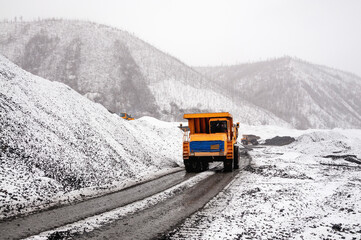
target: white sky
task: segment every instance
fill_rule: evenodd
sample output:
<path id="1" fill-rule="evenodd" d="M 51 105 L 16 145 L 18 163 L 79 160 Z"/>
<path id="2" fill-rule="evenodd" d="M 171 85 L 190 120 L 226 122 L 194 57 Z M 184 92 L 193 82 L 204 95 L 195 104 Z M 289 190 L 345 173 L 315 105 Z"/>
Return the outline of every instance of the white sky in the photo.
<path id="1" fill-rule="evenodd" d="M 73 19 L 89 20 L 114 26 L 132 33 L 163 51 L 172 55 L 189 65 L 210 65 L 233 64 L 260 60 L 287 55 L 298 57 L 311 62 L 325 65 L 353 72 L 361 76 L 361 0 L 250 0 L 246 1 L 234 0 L 136 0 L 0 0 L 0 19 L 6 18 L 11 19 L 22 16 L 24 20 L 32 20 L 37 18 L 58 17 Z"/>

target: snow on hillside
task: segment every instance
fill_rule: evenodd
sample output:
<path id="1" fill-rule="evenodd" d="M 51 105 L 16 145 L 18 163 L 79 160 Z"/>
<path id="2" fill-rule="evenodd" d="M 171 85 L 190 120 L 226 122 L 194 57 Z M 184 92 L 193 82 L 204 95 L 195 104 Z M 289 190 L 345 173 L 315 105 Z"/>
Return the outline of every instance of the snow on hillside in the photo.
<path id="1" fill-rule="evenodd" d="M 272 138 L 276 136 L 288 136 L 296 138 L 302 135 L 311 133 L 316 132 L 329 132 L 329 129 L 315 129 L 299 130 L 297 129 L 284 127 L 268 125 L 256 126 L 252 125 L 240 124 L 239 131 L 239 135 L 246 134 L 253 134 L 259 136 L 264 140 Z M 361 139 L 361 135 L 359 135 L 359 129 L 349 129 L 335 128 L 331 131 L 345 135 L 349 138 L 355 139 L 357 141 Z"/>
<path id="2" fill-rule="evenodd" d="M 167 121 L 182 120 L 182 112 L 228 111 L 239 117 L 240 121 L 247 124 L 274 124 L 286 126 L 287 124 L 272 113 L 256 106 L 237 96 L 232 98 L 223 88 L 224 83 L 220 84 L 211 81 L 188 66 L 128 33 L 111 27 L 88 22 L 64 20 L 46 20 L 33 22 L 0 23 L 0 52 L 25 70 L 50 80 L 63 82 L 95 102 L 101 103 L 108 109 L 114 112 L 126 111 L 136 116 L 150 115 Z"/>
<path id="3" fill-rule="evenodd" d="M 255 105 L 270 112 L 299 129 L 318 128 L 361 128 L 361 99 L 359 96 L 361 92 L 361 78 L 353 74 L 306 62 L 299 59 L 287 57 L 254 63 L 221 67 L 195 68 L 200 72 L 214 81 L 220 83 L 228 83 L 227 87 L 231 96 L 236 95 L 242 96 L 250 102 Z"/>
<path id="4" fill-rule="evenodd" d="M 114 114 L 109 113 L 103 106 L 92 102 L 62 83 L 48 81 L 24 71 L 0 55 L 0 207 L 0 217 L 10 216 L 18 211 L 27 212 L 23 208 L 38 206 L 42 204 L 49 204 L 58 198 L 70 197 L 69 193 L 85 194 L 84 189 L 95 190 L 101 188 L 105 191 L 111 187 L 116 188 L 123 187 L 127 184 L 152 176 L 156 172 L 163 171 L 180 166 L 182 162 L 181 151 L 182 131 L 173 124 L 146 117 L 132 121 L 126 121 Z"/>
<path id="5" fill-rule="evenodd" d="M 361 130 L 349 130 L 335 129 L 312 132 L 306 132 L 298 137 L 297 141 L 287 146 L 258 148 L 250 152 L 252 159 L 251 165 L 239 174 L 235 178 L 223 191 L 214 198 L 200 211 L 188 218 L 174 230 L 167 235 L 167 239 L 359 239 L 361 235 L 361 134 Z"/>
<path id="6" fill-rule="evenodd" d="M 285 127 L 289 127 L 291 125 L 273 115 L 273 114 L 253 105 L 239 99 L 232 101 L 227 94 L 223 95 L 209 89 L 199 89 L 188 85 L 184 85 L 176 80 L 169 80 L 167 81 L 159 82 L 149 87 L 154 94 L 158 106 L 160 106 L 163 111 L 177 118 L 174 119 L 182 119 L 184 113 L 191 112 L 199 112 L 199 110 L 206 112 L 231 112 L 236 122 L 237 120 L 244 124 L 257 125 L 264 125 L 268 124 L 273 125 L 277 125 Z"/>

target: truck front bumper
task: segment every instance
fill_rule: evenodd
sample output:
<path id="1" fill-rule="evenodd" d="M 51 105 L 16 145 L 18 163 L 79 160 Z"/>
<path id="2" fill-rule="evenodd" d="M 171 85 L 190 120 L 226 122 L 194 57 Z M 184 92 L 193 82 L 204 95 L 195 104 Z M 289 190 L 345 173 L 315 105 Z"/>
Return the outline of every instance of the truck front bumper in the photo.
<path id="1" fill-rule="evenodd" d="M 203 155 L 204 157 L 209 156 L 226 156 L 226 153 L 224 152 L 192 152 L 191 151 L 190 156 L 202 157 Z"/>

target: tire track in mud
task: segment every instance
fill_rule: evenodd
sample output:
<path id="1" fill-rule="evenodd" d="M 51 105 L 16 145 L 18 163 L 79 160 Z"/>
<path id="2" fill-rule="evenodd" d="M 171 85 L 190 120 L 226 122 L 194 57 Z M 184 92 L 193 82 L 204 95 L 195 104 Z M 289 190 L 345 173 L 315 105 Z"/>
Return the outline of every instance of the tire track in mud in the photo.
<path id="1" fill-rule="evenodd" d="M 80 235 L 73 235 L 72 239 L 120 239 L 124 240 L 131 239 L 156 239 L 163 238 L 167 232 L 171 230 L 192 214 L 199 210 L 210 200 L 214 197 L 228 185 L 240 171 L 250 164 L 251 159 L 245 151 L 240 164 L 240 169 L 233 172 L 224 172 L 219 166 L 213 169 L 216 173 L 201 181 L 191 188 L 186 189 L 167 201 L 161 202 L 149 208 L 124 217 L 102 227 Z"/>
<path id="2" fill-rule="evenodd" d="M 207 202 L 220 192 L 233 178 L 239 172 L 238 170 L 230 173 L 224 173 L 220 171 L 208 177 L 190 188 L 184 190 L 172 198 L 141 211 L 135 212 L 137 213 L 122 218 L 100 228 L 82 235 L 72 237 L 75 239 L 120 239 L 124 240 L 131 239 L 147 239 L 158 238 L 165 232 L 176 225 L 181 221 L 204 206 Z"/>
<path id="3" fill-rule="evenodd" d="M 158 238 L 178 224 L 187 217 L 201 208 L 231 182 L 240 170 L 229 173 L 224 173 L 219 164 L 203 174 L 187 173 L 183 171 L 172 173 L 150 181 L 113 193 L 82 202 L 37 213 L 8 221 L 0 222 L 0 235 L 2 239 L 18 239 L 28 237 L 32 239 L 126 239 L 141 239 Z M 143 202 L 151 201 L 157 195 L 169 196 L 158 200 L 146 207 L 123 215 L 119 215 L 110 221 L 102 220 L 92 227 L 88 228 L 81 224 L 88 219 L 97 219 L 112 212 Z M 242 163 L 240 167 L 243 168 L 249 164 L 250 158 L 248 162 Z M 68 227 L 80 225 L 80 229 Z"/>
<path id="4" fill-rule="evenodd" d="M 71 223 L 78 221 L 85 218 L 99 214 L 118 208 L 161 192 L 186 180 L 196 175 L 197 174 L 191 174 L 184 171 L 179 171 L 179 172 L 168 174 L 159 178 L 143 183 L 109 194 L 73 204 L 60 207 L 53 209 L 43 211 L 26 216 L 0 222 L 0 233 L 1 239 L 19 239 L 31 236 L 49 230 Z"/>

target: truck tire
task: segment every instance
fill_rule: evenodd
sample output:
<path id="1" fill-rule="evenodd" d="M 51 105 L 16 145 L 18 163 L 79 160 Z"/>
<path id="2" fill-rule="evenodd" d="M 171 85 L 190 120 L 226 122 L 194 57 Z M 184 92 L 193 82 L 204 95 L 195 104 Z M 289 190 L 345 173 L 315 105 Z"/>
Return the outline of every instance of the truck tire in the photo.
<path id="1" fill-rule="evenodd" d="M 202 171 L 205 171 L 209 169 L 209 162 L 207 161 L 203 161 L 203 167 Z"/>
<path id="2" fill-rule="evenodd" d="M 248 141 L 247 140 L 243 140 L 240 142 L 244 145 L 248 145 Z"/>
<path id="3" fill-rule="evenodd" d="M 232 172 L 233 170 L 233 163 L 234 163 L 233 159 L 228 159 L 224 160 L 224 172 Z"/>
<path id="4" fill-rule="evenodd" d="M 252 145 L 258 145 L 259 144 L 257 140 L 252 140 L 251 144 L 252 142 Z"/>
<path id="5" fill-rule="evenodd" d="M 192 173 L 193 172 L 197 172 L 198 165 L 198 161 L 196 159 L 192 159 L 190 163 Z"/>
<path id="6" fill-rule="evenodd" d="M 192 158 L 188 159 L 184 159 L 184 163 L 186 171 L 187 172 L 189 173 L 194 172 L 201 172 L 205 170 L 208 170 L 209 166 L 209 163 L 206 161 L 202 161 L 201 159 L 195 158 Z"/>
<path id="7" fill-rule="evenodd" d="M 234 160 L 233 158 L 234 164 L 234 169 L 239 169 L 239 156 L 240 158 L 239 153 L 239 148 L 238 146 L 234 146 Z"/>
<path id="8" fill-rule="evenodd" d="M 193 172 L 192 166 L 191 165 L 189 159 L 184 159 L 184 163 L 186 172 L 188 173 Z"/>
<path id="9" fill-rule="evenodd" d="M 197 173 L 202 171 L 203 170 L 203 166 L 202 161 L 198 158 L 190 158 L 190 164 L 191 172 L 195 172 Z"/>

